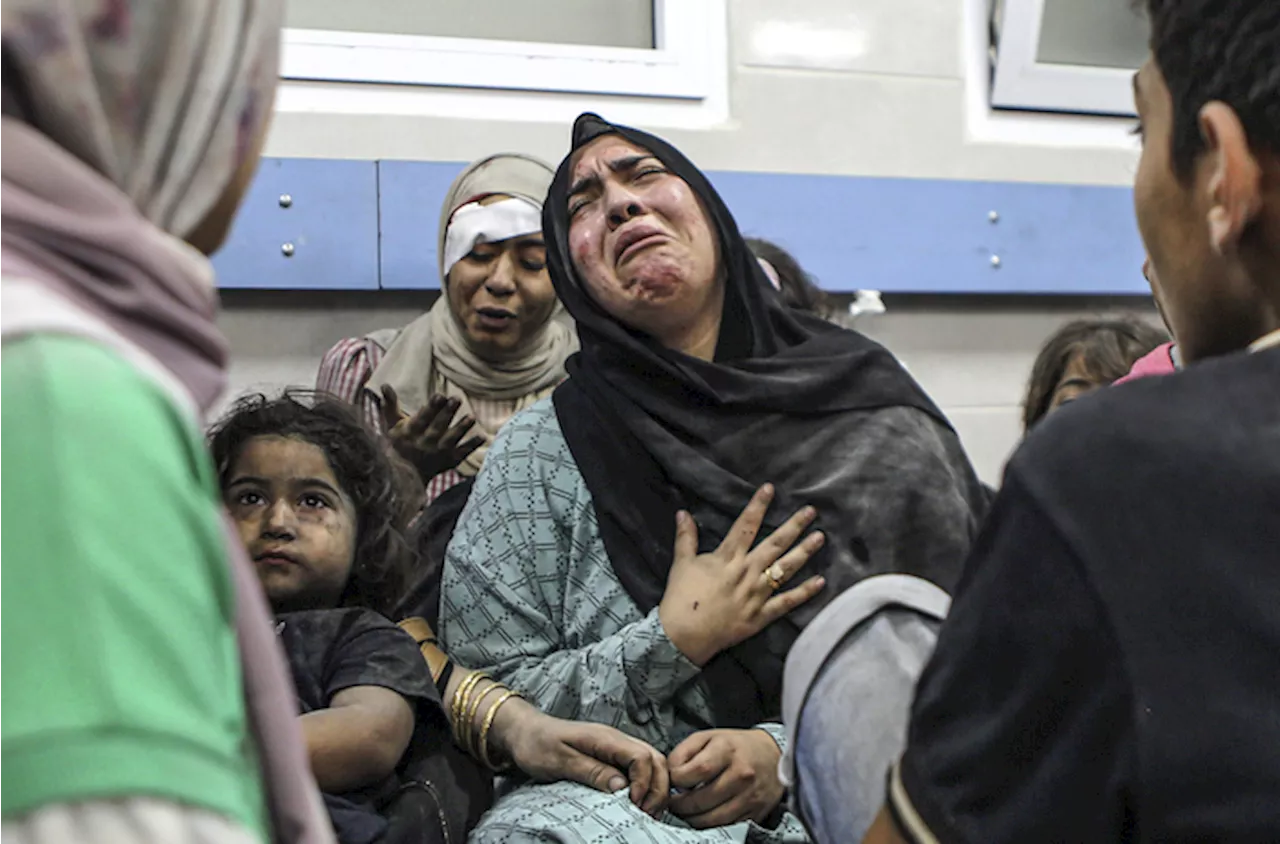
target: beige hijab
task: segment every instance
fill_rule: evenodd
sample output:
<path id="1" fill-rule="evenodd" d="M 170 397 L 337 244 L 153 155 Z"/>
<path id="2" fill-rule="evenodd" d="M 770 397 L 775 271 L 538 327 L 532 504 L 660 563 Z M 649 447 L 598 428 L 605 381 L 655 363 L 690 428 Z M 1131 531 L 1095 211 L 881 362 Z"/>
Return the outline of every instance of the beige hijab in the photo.
<path id="1" fill-rule="evenodd" d="M 565 376 L 564 362 L 577 348 L 576 336 L 558 303 L 549 319 L 518 346 L 500 356 L 482 356 L 470 344 L 467 333 L 450 307 L 443 259 L 449 222 L 459 207 L 488 195 L 502 194 L 530 201 L 541 208 L 553 175 L 551 168 L 534 157 L 507 153 L 487 157 L 468 166 L 453 182 L 442 206 L 438 237 L 438 266 L 444 290 L 432 309 L 395 334 L 380 332 L 369 336 L 388 350 L 365 386 L 377 395 L 384 384 L 395 388 L 402 410 L 410 414 L 424 407 L 433 394 L 440 393 L 459 401 L 458 419 L 465 414 L 477 419 L 470 399 L 515 401 L 517 412 L 548 395 Z M 458 468 L 463 475 L 475 475 L 496 432 L 480 422 L 474 432 L 486 442 Z"/>

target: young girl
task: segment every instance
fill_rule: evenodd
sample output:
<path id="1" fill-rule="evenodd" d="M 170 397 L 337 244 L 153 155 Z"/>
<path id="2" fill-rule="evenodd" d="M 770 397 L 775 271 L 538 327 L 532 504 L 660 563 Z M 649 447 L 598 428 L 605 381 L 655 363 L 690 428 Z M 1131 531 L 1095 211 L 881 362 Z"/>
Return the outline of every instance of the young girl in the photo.
<path id="1" fill-rule="evenodd" d="M 438 709 L 439 699 L 414 640 L 384 616 L 402 593 L 409 550 L 396 524 L 399 515 L 391 464 L 377 443 L 345 405 L 295 392 L 272 400 L 258 394 L 241 399 L 211 433 L 210 442 L 225 501 L 277 617 L 278 631 L 290 664 L 302 714 L 301 723 L 313 771 L 342 844 L 363 844 L 382 838 L 388 823 L 378 812 L 399 790 L 397 771 L 406 757 L 423 704 Z"/>
<path id="2" fill-rule="evenodd" d="M 259 395 L 243 398 L 209 435 L 226 503 L 273 606 L 294 677 L 310 759 L 341 842 L 461 841 L 491 802 L 492 775 L 483 765 L 501 769 L 513 764 L 536 781 L 572 780 L 609 793 L 628 786 L 630 800 L 647 812 L 658 813 L 669 792 L 664 762 L 657 750 L 610 727 L 553 718 L 538 711 L 505 686 L 450 662 L 421 618 L 404 621 L 420 642 L 394 627 L 385 616 L 402 592 L 407 547 L 397 527 L 405 516 L 388 456 L 345 402 L 292 391 L 273 401 Z M 411 790 L 421 784 L 432 799 L 387 810 L 389 796 Z M 440 693 L 451 702 L 451 715 L 445 720 L 427 665 L 439 673 Z M 404 758 L 410 745 L 416 749 L 409 767 Z M 455 742 L 444 737 L 451 723 Z"/>

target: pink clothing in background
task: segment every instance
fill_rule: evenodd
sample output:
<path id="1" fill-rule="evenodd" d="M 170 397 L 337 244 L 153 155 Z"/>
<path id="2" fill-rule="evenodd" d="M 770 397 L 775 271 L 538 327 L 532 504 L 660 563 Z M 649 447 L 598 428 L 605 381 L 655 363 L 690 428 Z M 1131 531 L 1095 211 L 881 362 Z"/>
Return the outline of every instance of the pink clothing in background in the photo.
<path id="1" fill-rule="evenodd" d="M 1174 344 L 1170 342 L 1159 346 L 1143 357 L 1136 361 L 1129 373 L 1116 381 L 1113 385 L 1117 385 L 1148 376 L 1167 375 L 1175 373 L 1177 369 L 1175 365 L 1172 352 Z"/>

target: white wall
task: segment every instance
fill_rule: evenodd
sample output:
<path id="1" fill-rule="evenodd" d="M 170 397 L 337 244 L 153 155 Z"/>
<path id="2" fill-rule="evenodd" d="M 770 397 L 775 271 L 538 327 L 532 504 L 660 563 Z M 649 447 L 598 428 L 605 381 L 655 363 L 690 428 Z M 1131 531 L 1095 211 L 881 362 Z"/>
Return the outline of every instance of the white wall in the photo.
<path id="1" fill-rule="evenodd" d="M 1130 182 L 1137 152 L 1126 120 L 993 114 L 985 107 L 984 0 L 733 0 L 728 3 L 728 119 L 707 129 L 655 127 L 705 168 L 819 173 L 1109 184 Z M 1153 317 L 1147 303 L 955 298 L 899 301 L 888 315 L 867 320 L 859 326 L 896 352 L 953 419 L 981 475 L 993 483 L 1020 434 L 1018 402 L 1036 349 L 1055 327 L 1070 318 L 1131 307 Z M 566 149 L 569 116 L 581 98 L 544 95 L 548 120 L 496 120 L 503 94 L 422 92 L 403 87 L 289 83 L 266 148 L 274 156 L 467 160 L 502 149 L 526 150 L 556 162 Z M 229 294 L 222 324 L 233 341 L 233 388 L 312 382 L 319 356 L 337 338 L 408 321 L 428 304 L 422 294 L 307 294 Z M 436 107 L 441 96 L 461 98 L 448 109 L 483 115 L 482 119 L 444 118 L 412 113 Z M 778 46 L 796 38 L 824 49 L 789 51 Z M 316 106 L 330 101 L 353 113 L 316 113 Z M 608 117 L 617 103 L 590 103 Z"/>
<path id="2" fill-rule="evenodd" d="M 1020 402 L 1034 356 L 1045 337 L 1068 319 L 1105 314 L 1134 313 L 1156 321 L 1155 309 L 1140 302 L 1015 300 L 1007 303 L 985 297 L 980 307 L 969 301 L 938 298 L 895 297 L 889 300 L 889 313 L 859 319 L 858 328 L 887 346 L 897 355 L 952 420 L 982 479 L 997 485 L 1003 465 L 1021 435 Z M 290 385 L 313 386 L 319 359 L 331 344 L 342 337 L 359 335 L 375 329 L 407 323 L 430 304 L 434 294 L 402 293 L 296 293 L 235 291 L 225 294 L 226 304 L 220 323 L 232 343 L 233 357 L 229 397 L 249 389 L 277 390 Z"/>
<path id="3" fill-rule="evenodd" d="M 708 129 L 665 128 L 683 118 L 651 124 L 704 168 L 791 172 L 1109 184 L 1130 182 L 1138 148 L 1125 119 L 991 114 L 984 104 L 987 82 L 985 0 L 728 0 L 728 117 Z M 499 119 L 512 98 L 500 92 L 423 90 L 408 86 L 289 82 L 281 92 L 277 118 L 267 144 L 268 155 L 376 159 L 468 160 L 509 147 L 558 161 L 567 149 L 568 120 L 579 106 L 593 107 L 607 117 L 637 104 L 620 98 L 542 95 L 532 115 L 521 107 L 518 119 Z M 466 112 L 466 120 L 429 115 Z"/>

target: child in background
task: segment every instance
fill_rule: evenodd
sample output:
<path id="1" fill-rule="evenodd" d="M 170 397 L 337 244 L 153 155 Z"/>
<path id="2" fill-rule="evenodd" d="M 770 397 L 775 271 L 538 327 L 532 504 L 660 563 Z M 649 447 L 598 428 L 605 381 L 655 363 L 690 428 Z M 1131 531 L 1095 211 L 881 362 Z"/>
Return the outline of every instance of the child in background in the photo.
<path id="1" fill-rule="evenodd" d="M 403 589 L 409 550 L 396 525 L 399 514 L 391 465 L 378 443 L 344 404 L 293 392 L 273 399 L 258 394 L 241 399 L 209 435 L 226 506 L 253 561 L 274 612 L 299 699 L 302 726 L 313 771 L 342 844 L 365 844 L 382 839 L 388 824 L 379 812 L 398 793 L 401 783 L 397 773 L 407 755 L 420 715 L 440 702 L 414 640 L 385 617 Z"/>
<path id="2" fill-rule="evenodd" d="M 1113 383 L 1130 372 L 1135 363 L 1167 341 L 1167 336 L 1158 329 L 1140 320 L 1131 318 L 1079 319 L 1064 325 L 1045 341 L 1035 360 L 1023 404 L 1023 430 L 1028 432 L 1051 412 L 1083 395 Z"/>

